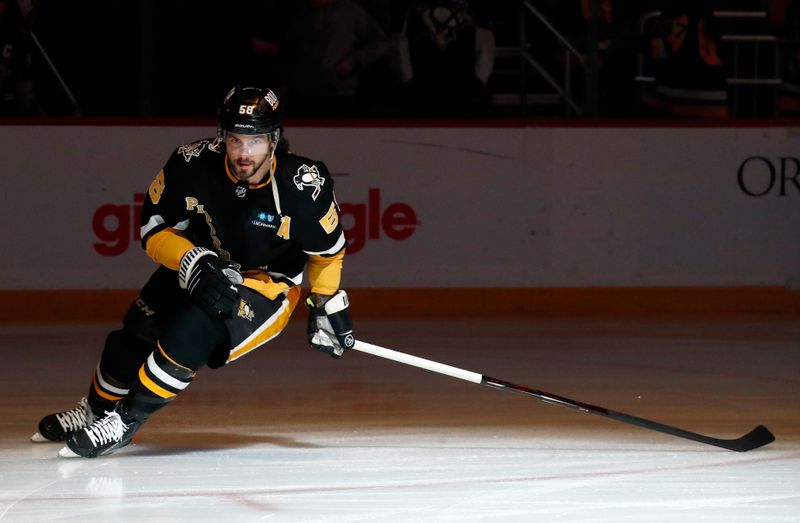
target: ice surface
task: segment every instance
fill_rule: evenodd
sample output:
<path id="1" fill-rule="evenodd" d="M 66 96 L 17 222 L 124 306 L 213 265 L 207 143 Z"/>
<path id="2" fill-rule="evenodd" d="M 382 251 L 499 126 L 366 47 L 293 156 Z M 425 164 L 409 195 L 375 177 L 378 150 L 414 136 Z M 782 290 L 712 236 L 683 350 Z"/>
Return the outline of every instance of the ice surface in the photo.
<path id="1" fill-rule="evenodd" d="M 106 332 L 116 325 L 0 325 L 0 346 L 5 359 L 0 372 L 0 521 L 297 521 L 320 522 L 401 521 L 638 522 L 800 522 L 800 321 L 779 316 L 751 318 L 704 318 L 357 321 L 358 336 L 370 342 L 490 376 L 716 437 L 736 438 L 763 422 L 778 439 L 762 449 L 740 454 L 643 429 L 355 352 L 338 361 L 305 347 L 303 325 L 295 322 L 269 346 L 221 370 L 201 370 L 192 386 L 141 428 L 132 446 L 110 456 L 90 460 L 57 458 L 58 444 L 35 444 L 28 441 L 42 415 L 73 406 L 86 392 Z"/>

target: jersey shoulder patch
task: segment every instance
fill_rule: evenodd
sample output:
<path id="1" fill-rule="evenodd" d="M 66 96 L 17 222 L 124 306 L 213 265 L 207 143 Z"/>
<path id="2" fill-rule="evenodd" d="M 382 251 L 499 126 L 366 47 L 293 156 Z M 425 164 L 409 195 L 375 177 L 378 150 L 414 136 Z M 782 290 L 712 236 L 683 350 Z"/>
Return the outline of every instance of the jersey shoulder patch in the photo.
<path id="1" fill-rule="evenodd" d="M 284 180 L 297 192 L 301 193 L 312 200 L 316 202 L 325 189 L 331 190 L 332 181 L 326 167 L 322 162 L 318 162 L 307 158 L 290 154 L 287 154 L 277 159 L 282 172 Z"/>
<path id="2" fill-rule="evenodd" d="M 298 168 L 296 173 L 293 177 L 293 183 L 298 190 L 302 191 L 307 187 L 311 189 L 311 199 L 316 200 L 321 192 L 326 180 L 320 175 L 319 168 L 313 164 L 309 165 L 304 163 Z"/>
<path id="3" fill-rule="evenodd" d="M 220 141 L 217 137 L 213 139 L 205 139 L 182 145 L 176 149 L 175 156 L 181 157 L 187 163 L 196 158 L 198 158 L 206 151 L 219 154 L 221 152 Z"/>

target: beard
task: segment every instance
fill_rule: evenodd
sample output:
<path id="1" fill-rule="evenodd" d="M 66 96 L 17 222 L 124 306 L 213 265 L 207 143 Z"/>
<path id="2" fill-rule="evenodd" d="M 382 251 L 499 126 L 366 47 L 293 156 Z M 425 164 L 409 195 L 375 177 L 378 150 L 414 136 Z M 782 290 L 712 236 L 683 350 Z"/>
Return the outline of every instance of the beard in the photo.
<path id="1" fill-rule="evenodd" d="M 229 167 L 236 178 L 241 181 L 247 181 L 257 173 L 268 159 L 263 157 L 259 160 L 255 160 L 253 159 L 245 161 L 244 164 L 239 163 L 243 161 L 229 159 Z"/>

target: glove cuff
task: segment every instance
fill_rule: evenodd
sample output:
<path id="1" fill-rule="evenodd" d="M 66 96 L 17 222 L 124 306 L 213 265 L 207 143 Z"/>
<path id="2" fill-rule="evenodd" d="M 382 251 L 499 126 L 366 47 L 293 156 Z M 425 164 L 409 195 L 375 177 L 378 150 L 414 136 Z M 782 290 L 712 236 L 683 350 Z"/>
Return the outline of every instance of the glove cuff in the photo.
<path id="1" fill-rule="evenodd" d="M 332 315 L 348 308 L 349 306 L 349 301 L 347 293 L 343 290 L 340 289 L 326 300 L 323 305 L 324 311 L 327 315 Z"/>
<path id="2" fill-rule="evenodd" d="M 344 290 L 340 289 L 331 295 L 324 295 L 313 293 L 309 294 L 306 300 L 306 305 L 310 308 L 318 309 L 326 314 L 333 314 L 349 307 L 349 299 L 347 294 Z"/>
<path id="3" fill-rule="evenodd" d="M 209 255 L 218 256 L 216 253 L 204 247 L 194 247 L 185 253 L 181 259 L 178 276 L 179 287 L 187 290 L 190 277 L 198 260 L 204 256 Z"/>

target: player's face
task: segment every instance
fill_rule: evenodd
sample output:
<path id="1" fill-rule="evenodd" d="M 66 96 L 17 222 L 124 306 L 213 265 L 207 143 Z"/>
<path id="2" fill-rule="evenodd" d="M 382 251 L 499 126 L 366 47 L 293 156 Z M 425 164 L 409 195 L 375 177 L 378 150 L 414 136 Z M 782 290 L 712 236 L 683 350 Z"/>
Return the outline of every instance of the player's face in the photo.
<path id="1" fill-rule="evenodd" d="M 230 170 L 238 180 L 253 184 L 260 183 L 271 167 L 271 161 L 274 145 L 266 134 L 256 135 L 250 135 L 231 133 L 225 133 L 225 142 Z"/>

